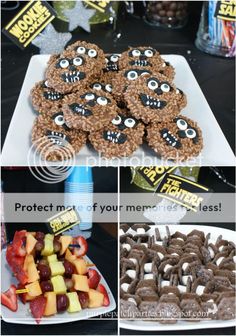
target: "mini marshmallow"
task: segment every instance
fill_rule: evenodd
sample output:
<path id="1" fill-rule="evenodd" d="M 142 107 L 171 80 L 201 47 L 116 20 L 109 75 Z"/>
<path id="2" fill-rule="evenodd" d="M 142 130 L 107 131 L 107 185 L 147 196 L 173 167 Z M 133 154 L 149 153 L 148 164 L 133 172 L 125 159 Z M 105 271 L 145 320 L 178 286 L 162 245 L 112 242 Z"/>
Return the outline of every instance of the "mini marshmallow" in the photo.
<path id="1" fill-rule="evenodd" d="M 119 235 L 121 236 L 125 234 L 124 230 L 123 229 L 119 229 Z"/>
<path id="2" fill-rule="evenodd" d="M 131 249 L 131 246 L 128 244 L 124 243 L 123 245 L 122 243 L 122 247 L 128 251 L 132 250 Z"/>
<path id="3" fill-rule="evenodd" d="M 136 275 L 136 271 L 134 270 L 127 270 L 126 273 L 130 278 L 135 279 Z"/>
<path id="4" fill-rule="evenodd" d="M 236 273 L 236 270 L 231 271 L 234 273 Z"/>
<path id="5" fill-rule="evenodd" d="M 152 263 L 145 263 L 144 266 L 144 271 L 147 273 L 151 273 L 152 271 Z"/>
<path id="6" fill-rule="evenodd" d="M 188 261 L 187 263 L 186 261 L 184 264 L 183 262 L 182 269 L 184 271 L 185 271 L 189 265 Z"/>
<path id="7" fill-rule="evenodd" d="M 213 249 L 211 248 L 213 247 L 208 247 L 208 250 L 212 259 L 214 258 L 215 254 Z"/>
<path id="8" fill-rule="evenodd" d="M 166 280 L 163 280 L 161 283 L 161 287 L 168 286 L 170 285 L 170 281 Z"/>
<path id="9" fill-rule="evenodd" d="M 209 239 L 208 241 L 208 245 L 213 244 L 214 246 L 216 241 L 212 239 Z"/>
<path id="10" fill-rule="evenodd" d="M 136 265 L 137 264 L 137 260 L 134 258 L 129 258 L 130 262 L 131 261 Z"/>
<path id="11" fill-rule="evenodd" d="M 121 289 L 125 292 L 127 292 L 129 287 L 129 284 L 128 283 L 124 283 L 121 285 Z"/>
<path id="12" fill-rule="evenodd" d="M 186 292 L 186 288 L 188 287 L 182 285 L 178 285 L 177 287 L 181 293 L 185 293 Z"/>
<path id="13" fill-rule="evenodd" d="M 234 263 L 236 263 L 236 256 L 234 256 L 233 259 Z"/>
<path id="14" fill-rule="evenodd" d="M 214 302 L 213 304 L 213 308 L 211 309 L 212 308 L 208 308 L 207 312 L 208 314 L 211 313 L 215 314 L 217 311 L 217 306 Z"/>
<path id="15" fill-rule="evenodd" d="M 163 244 L 163 242 L 161 241 L 156 241 L 155 244 L 162 246 Z"/>
<path id="16" fill-rule="evenodd" d="M 196 294 L 201 295 L 204 293 L 205 286 L 199 285 L 198 285 L 196 290 Z"/>
<path id="17" fill-rule="evenodd" d="M 196 253 L 194 252 L 190 252 L 191 255 L 196 255 Z"/>
<path id="18" fill-rule="evenodd" d="M 134 298 L 128 298 L 128 300 L 126 300 L 135 304 L 137 307 L 137 304 Z"/>
<path id="19" fill-rule="evenodd" d="M 173 266 L 169 264 L 165 264 L 167 265 L 164 267 L 164 272 L 165 272 L 170 268 Z"/>
<path id="20" fill-rule="evenodd" d="M 147 243 L 146 243 L 141 243 L 141 245 L 145 246 L 147 249 L 148 245 Z"/>
<path id="21" fill-rule="evenodd" d="M 141 228 L 138 228 L 136 232 L 138 233 L 136 234 L 145 234 L 145 229 Z"/>
<path id="22" fill-rule="evenodd" d="M 175 238 L 182 241 L 184 241 L 184 239 L 180 237 Z"/>
<path id="23" fill-rule="evenodd" d="M 164 255 L 160 252 L 157 253 L 157 254 L 161 260 L 164 258 Z"/>
<path id="24" fill-rule="evenodd" d="M 150 274 L 145 274 L 144 276 L 144 280 L 147 280 L 155 278 L 154 277 L 154 275 L 149 273 Z"/>
<path id="25" fill-rule="evenodd" d="M 219 250 L 220 252 L 224 249 L 224 245 L 220 246 Z"/>
<path id="26" fill-rule="evenodd" d="M 171 255 L 176 256 L 180 256 L 176 253 L 171 253 Z"/>
<path id="27" fill-rule="evenodd" d="M 206 302 L 214 302 L 214 300 L 212 299 L 210 299 Z"/>
<path id="28" fill-rule="evenodd" d="M 224 258 L 223 256 L 221 257 L 216 260 L 216 264 L 218 267 Z"/>
<path id="29" fill-rule="evenodd" d="M 182 276 L 182 281 L 184 285 L 187 285 L 188 278 L 190 278 L 190 280 L 192 280 L 192 276 L 190 275 L 184 275 L 186 276 Z"/>

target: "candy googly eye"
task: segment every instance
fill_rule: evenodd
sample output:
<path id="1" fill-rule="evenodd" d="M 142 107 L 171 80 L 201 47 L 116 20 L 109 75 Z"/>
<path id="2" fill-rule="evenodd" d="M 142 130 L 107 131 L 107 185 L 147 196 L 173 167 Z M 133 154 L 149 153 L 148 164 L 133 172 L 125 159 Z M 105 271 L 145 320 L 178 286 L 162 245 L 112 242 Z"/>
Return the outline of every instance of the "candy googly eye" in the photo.
<path id="1" fill-rule="evenodd" d="M 101 90 L 102 89 L 102 85 L 100 83 L 97 83 L 93 84 L 92 88 L 96 90 Z"/>
<path id="2" fill-rule="evenodd" d="M 105 87 L 105 90 L 108 92 L 112 92 L 112 85 L 111 84 L 107 84 Z"/>
<path id="3" fill-rule="evenodd" d="M 108 104 L 108 101 L 106 97 L 98 97 L 97 99 L 97 103 L 100 105 L 104 106 Z"/>
<path id="4" fill-rule="evenodd" d="M 136 122 L 133 118 L 128 118 L 126 119 L 125 119 L 124 123 L 126 127 L 131 128 L 133 128 L 135 126 Z"/>
<path id="5" fill-rule="evenodd" d="M 187 122 L 183 119 L 178 119 L 176 125 L 177 123 L 177 127 L 181 130 L 186 130 L 188 126 Z"/>
<path id="6" fill-rule="evenodd" d="M 83 64 L 83 59 L 80 57 L 75 58 L 73 59 L 73 63 L 75 66 L 79 66 Z"/>
<path id="7" fill-rule="evenodd" d="M 85 54 L 86 50 L 85 47 L 79 46 L 81 47 L 78 47 L 76 51 L 77 51 L 77 53 L 81 54 Z"/>
<path id="8" fill-rule="evenodd" d="M 110 58 L 111 61 L 115 63 L 118 62 L 119 57 L 116 55 L 112 55 Z"/>
<path id="9" fill-rule="evenodd" d="M 126 76 L 128 80 L 134 80 L 138 78 L 138 73 L 136 71 L 132 70 L 128 72 Z"/>
<path id="10" fill-rule="evenodd" d="M 141 55 L 141 53 L 138 49 L 134 49 L 132 52 L 132 56 L 137 57 Z"/>
<path id="11" fill-rule="evenodd" d="M 161 88 L 162 91 L 167 93 L 167 92 L 171 91 L 169 90 L 171 89 L 169 84 L 165 83 L 163 83 L 160 88 Z"/>
<path id="12" fill-rule="evenodd" d="M 146 51 L 145 49 L 144 55 L 148 57 L 153 57 L 154 54 L 152 50 L 148 49 Z"/>
<path id="13" fill-rule="evenodd" d="M 154 90 L 157 88 L 158 88 L 158 82 L 156 80 L 152 79 L 148 81 L 148 87 L 149 89 Z"/>
<path id="14" fill-rule="evenodd" d="M 88 52 L 88 56 L 92 58 L 96 57 L 97 55 L 97 51 L 94 49 L 90 49 Z"/>
<path id="15" fill-rule="evenodd" d="M 58 115 L 54 118 L 54 123 L 55 121 L 56 125 L 61 126 L 65 123 L 64 120 L 64 119 L 63 115 Z"/>
<path id="16" fill-rule="evenodd" d="M 117 125 L 118 125 L 122 122 L 122 118 L 118 115 L 117 114 L 116 119 L 115 117 L 112 121 L 112 124 Z"/>
<path id="17" fill-rule="evenodd" d="M 69 61 L 66 59 L 62 59 L 59 63 L 60 67 L 63 68 L 63 69 L 68 67 L 69 65 Z"/>
<path id="18" fill-rule="evenodd" d="M 196 137 L 196 131 L 194 129 L 190 128 L 185 131 L 187 137 L 191 139 L 192 139 Z"/>
<path id="19" fill-rule="evenodd" d="M 93 93 L 87 93 L 85 96 L 85 98 L 87 101 L 94 100 L 95 96 Z"/>

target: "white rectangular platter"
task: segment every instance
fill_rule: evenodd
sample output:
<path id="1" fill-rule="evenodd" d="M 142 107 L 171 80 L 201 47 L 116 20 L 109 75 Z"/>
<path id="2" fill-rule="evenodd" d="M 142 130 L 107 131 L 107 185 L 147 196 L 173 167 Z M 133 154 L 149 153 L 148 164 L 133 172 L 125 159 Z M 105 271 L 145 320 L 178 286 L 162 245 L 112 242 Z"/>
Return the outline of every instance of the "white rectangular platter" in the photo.
<path id="1" fill-rule="evenodd" d="M 235 326 L 236 321 L 234 320 L 221 321 L 217 320 L 207 321 L 193 322 L 189 322 L 180 320 L 175 324 L 161 324 L 157 322 L 148 322 L 140 320 L 130 321 L 132 320 L 123 320 L 121 319 L 119 323 L 119 327 L 124 329 L 148 331 L 164 331 L 187 330 L 192 330 L 214 328 L 220 328 L 231 327 Z M 184 234 L 188 234 L 194 229 L 202 231 L 206 234 L 210 233 L 211 235 L 210 240 L 216 241 L 221 234 L 224 239 L 235 242 L 236 240 L 236 232 L 226 229 L 216 227 L 212 226 L 190 225 L 168 225 L 171 234 L 178 231 Z M 165 225 L 157 225 L 162 239 L 166 234 L 166 230 Z M 155 234 L 154 231 L 157 226 L 153 225 L 150 230 L 150 234 Z M 126 232 L 132 232 L 130 228 L 130 230 Z"/>
<path id="2" fill-rule="evenodd" d="M 101 275 L 101 279 L 100 283 L 104 285 L 107 290 L 110 301 L 110 305 L 107 307 L 83 309 L 79 312 L 75 313 L 70 313 L 66 312 L 49 317 L 43 317 L 39 325 L 57 324 L 73 322 L 87 319 L 111 312 L 116 308 L 116 303 L 111 291 L 107 283 L 102 275 L 96 267 L 92 267 Z M 17 312 L 13 312 L 4 306 L 1 306 L 1 310 L 2 318 L 5 322 L 11 323 L 22 324 L 26 324 L 37 325 L 36 321 L 29 312 L 29 303 L 23 304 L 18 298 L 18 308 Z M 12 273 L 7 263 L 6 258 L 6 250 L 4 249 L 1 254 L 1 290 L 5 291 L 9 288 L 11 284 L 17 284 L 17 281 L 15 277 L 13 277 Z M 88 257 L 84 258 L 91 264 L 92 262 Z"/>
<path id="3" fill-rule="evenodd" d="M 190 165 L 215 166 L 219 165 L 226 166 L 235 166 L 235 157 L 202 92 L 185 58 L 179 55 L 162 55 L 165 60 L 169 62 L 174 66 L 176 71 L 175 84 L 186 93 L 188 102 L 186 107 L 181 113 L 186 116 L 195 120 L 199 125 L 202 130 L 204 143 L 204 147 L 199 157 L 186 163 Z M 31 144 L 31 130 L 36 114 L 33 109 L 29 97 L 30 91 L 35 83 L 43 79 L 49 55 L 36 55 L 31 58 L 20 94 L 7 134 L 3 148 L 2 155 L 2 165 L 7 166 L 35 166 L 39 165 L 37 159 L 30 150 Z M 101 159 L 96 151 L 92 149 L 90 145 L 85 145 L 77 155 L 73 164 L 78 165 L 103 166 L 127 166 L 158 165 L 173 165 L 172 161 L 165 162 L 161 161 L 149 147 L 145 143 L 130 157 L 116 160 Z M 55 165 L 55 162 L 40 162 L 40 165 Z"/>

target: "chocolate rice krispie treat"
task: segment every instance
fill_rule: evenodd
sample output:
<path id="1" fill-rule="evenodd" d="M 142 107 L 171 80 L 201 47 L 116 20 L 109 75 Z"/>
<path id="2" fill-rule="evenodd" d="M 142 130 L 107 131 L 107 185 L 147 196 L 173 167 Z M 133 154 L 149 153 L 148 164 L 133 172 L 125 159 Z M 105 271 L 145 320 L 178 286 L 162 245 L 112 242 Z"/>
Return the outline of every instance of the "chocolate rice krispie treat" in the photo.
<path id="1" fill-rule="evenodd" d="M 144 123 L 157 122 L 161 122 L 175 118 L 186 105 L 186 98 L 183 92 L 175 87 L 175 85 L 169 81 L 166 77 L 160 74 L 153 74 L 149 76 L 147 75 L 141 76 L 136 80 L 131 83 L 124 94 L 125 100 L 129 109 L 131 114 L 138 119 L 141 119 Z"/>
<path id="2" fill-rule="evenodd" d="M 176 323 L 179 319 L 196 322 L 204 320 L 227 320 L 235 318 L 235 282 L 232 276 L 235 272 L 235 245 L 220 236 L 216 239 L 210 239 L 212 234 L 206 234 L 199 230 L 193 230 L 186 235 L 178 231 L 172 233 L 168 226 L 165 233 L 160 234 L 158 228 L 152 230 L 151 226 L 138 224 L 133 224 L 127 231 L 127 225 L 123 226 L 126 232 L 120 236 L 122 248 L 127 250 L 126 256 L 121 258 L 121 277 L 120 282 L 121 308 L 120 312 L 121 318 L 130 319 L 137 318 L 148 321 L 156 321 L 160 323 Z M 140 235 L 149 234 L 149 246 L 144 245 L 141 237 L 135 242 L 138 230 Z M 205 260 L 206 251 L 209 251 L 209 259 Z"/>
<path id="3" fill-rule="evenodd" d="M 164 75 L 170 80 L 173 80 L 175 73 L 174 68 L 160 56 L 159 52 L 155 49 L 151 47 L 140 47 L 134 48 L 130 47 L 127 51 L 123 52 L 119 60 L 119 69 L 123 70 L 132 67 L 139 69 L 148 67 L 152 67 L 155 72 L 159 72 Z"/>
<path id="4" fill-rule="evenodd" d="M 40 113 L 48 113 L 52 112 L 55 113 L 61 106 L 64 95 L 56 91 L 52 88 L 49 87 L 48 82 L 49 81 L 39 81 L 41 82 L 37 82 L 33 88 L 30 93 L 31 97 L 32 104 L 35 110 Z"/>
<path id="5" fill-rule="evenodd" d="M 53 88 L 57 91 L 63 94 L 77 91 L 83 89 L 96 74 L 96 69 L 94 73 L 93 71 L 96 67 L 94 62 L 94 66 L 91 65 L 91 63 L 85 56 L 81 55 L 76 56 L 74 52 L 68 50 L 59 55 L 54 55 L 50 57 L 46 71 L 45 75 L 49 86 Z"/>
<path id="6" fill-rule="evenodd" d="M 121 111 L 115 116 L 111 122 L 98 131 L 92 132 L 89 135 L 89 139 L 92 145 L 103 157 L 110 158 L 129 156 L 134 152 L 143 141 L 144 129 L 144 125 L 139 121 L 133 117 Z"/>
<path id="7" fill-rule="evenodd" d="M 179 115 L 179 116 L 171 120 L 160 123 L 152 123 L 146 127 L 147 133 L 147 140 L 148 144 L 157 154 L 166 159 L 173 160 L 179 160 L 183 161 L 196 156 L 200 153 L 203 147 L 203 141 L 201 129 L 199 127 L 196 122 L 184 116 Z"/>
<path id="8" fill-rule="evenodd" d="M 118 109 L 114 100 L 111 95 L 102 91 L 95 90 L 89 89 L 91 90 L 81 90 L 75 93 L 65 96 L 63 103 L 62 109 L 64 113 L 65 121 L 69 127 L 81 130 L 90 132 L 95 131 L 102 129 L 111 122 L 116 115 Z"/>
<path id="9" fill-rule="evenodd" d="M 73 129 L 69 129 L 64 120 L 63 112 L 59 109 L 58 112 L 54 114 L 44 115 L 39 115 L 35 120 L 32 131 L 32 142 L 45 160 L 54 161 L 60 161 L 64 160 L 69 159 L 79 152 L 83 145 L 86 143 L 87 135 L 85 132 Z"/>
<path id="10" fill-rule="evenodd" d="M 125 101 L 124 96 L 125 91 L 126 91 L 130 84 L 136 81 L 140 76 L 147 75 L 151 75 L 152 73 L 151 68 L 148 67 L 143 69 L 138 69 L 130 67 L 124 70 L 122 70 L 114 74 L 112 81 L 113 91 L 114 98 L 119 102 L 123 102 Z"/>

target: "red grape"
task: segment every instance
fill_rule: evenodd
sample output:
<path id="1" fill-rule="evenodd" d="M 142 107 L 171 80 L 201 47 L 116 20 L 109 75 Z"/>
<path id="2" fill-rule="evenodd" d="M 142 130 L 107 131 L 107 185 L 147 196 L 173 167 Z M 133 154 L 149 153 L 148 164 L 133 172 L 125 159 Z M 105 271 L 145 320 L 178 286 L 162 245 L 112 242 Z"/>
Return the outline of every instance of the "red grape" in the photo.
<path id="1" fill-rule="evenodd" d="M 69 289 L 69 291 L 74 288 L 74 284 L 72 280 L 73 279 L 65 278 L 64 277 L 64 281 L 67 288 L 68 291 Z"/>
<path id="2" fill-rule="evenodd" d="M 42 281 L 40 284 L 41 289 L 43 293 L 53 291 L 53 287 L 51 281 Z"/>
<path id="3" fill-rule="evenodd" d="M 67 260 L 65 260 L 63 264 L 65 269 L 65 277 L 69 278 L 71 277 L 74 272 L 75 274 L 75 268 L 73 264 Z"/>
<path id="4" fill-rule="evenodd" d="M 57 308 L 57 312 L 61 312 L 66 311 L 69 305 L 69 300 L 67 296 L 68 295 L 62 294 L 57 294 L 56 297 Z"/>
<path id="5" fill-rule="evenodd" d="M 35 238 L 36 240 L 40 240 L 40 241 L 44 240 L 45 234 L 43 232 L 37 231 L 39 232 L 36 232 Z"/>
<path id="6" fill-rule="evenodd" d="M 79 291 L 77 292 L 79 299 L 82 309 L 87 308 L 89 303 L 89 296 L 87 292 Z"/>
<path id="7" fill-rule="evenodd" d="M 42 280 L 49 280 L 49 279 L 51 275 L 51 271 L 49 267 L 50 266 L 39 264 L 38 263 L 38 268 L 41 281 Z"/>

